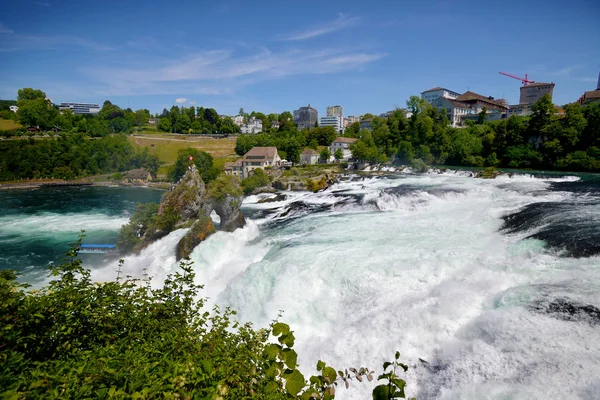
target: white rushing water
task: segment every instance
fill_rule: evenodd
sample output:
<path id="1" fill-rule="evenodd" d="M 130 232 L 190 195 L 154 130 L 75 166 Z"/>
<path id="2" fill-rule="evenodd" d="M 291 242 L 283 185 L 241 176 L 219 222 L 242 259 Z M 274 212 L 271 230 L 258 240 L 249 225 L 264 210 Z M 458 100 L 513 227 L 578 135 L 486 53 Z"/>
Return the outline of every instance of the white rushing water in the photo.
<path id="1" fill-rule="evenodd" d="M 244 208 L 256 215 L 245 228 L 231 233 L 217 232 L 192 252 L 198 282 L 206 285 L 204 293 L 214 303 L 235 308 L 240 319 L 264 328 L 283 309 L 283 319 L 295 332 L 300 368 L 309 377 L 319 358 L 338 368 L 367 366 L 380 372 L 382 362 L 391 359 L 397 349 L 411 368 L 406 375 L 408 394 L 423 399 L 499 399 L 600 398 L 600 324 L 582 317 L 562 317 L 543 311 L 559 300 L 600 307 L 600 257 L 570 258 L 545 247 L 542 241 L 530 238 L 526 232 L 507 234 L 500 232 L 503 216 L 531 203 L 577 203 L 585 197 L 549 189 L 550 182 L 573 181 L 578 178 L 539 179 L 529 176 L 500 177 L 494 180 L 475 179 L 453 173 L 419 176 L 403 174 L 392 179 L 367 179 L 341 183 L 322 193 L 286 193 L 287 200 L 257 205 L 258 196 L 247 197 Z M 185 231 L 177 231 L 143 251 L 141 255 L 126 258 L 125 274 L 146 267 L 158 282 L 176 268 L 172 248 Z M 337 399 L 368 399 L 373 385 L 356 383 L 348 390 L 337 390 Z M 95 273 L 97 277 L 113 277 L 114 265 Z M 599 208 L 588 209 L 589 218 L 597 218 Z"/>

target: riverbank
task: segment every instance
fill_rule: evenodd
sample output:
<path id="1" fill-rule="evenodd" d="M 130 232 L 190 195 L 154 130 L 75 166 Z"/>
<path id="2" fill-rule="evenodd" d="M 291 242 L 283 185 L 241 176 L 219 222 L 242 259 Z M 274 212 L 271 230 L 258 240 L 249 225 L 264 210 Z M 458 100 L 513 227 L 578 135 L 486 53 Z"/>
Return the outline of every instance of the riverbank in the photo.
<path id="1" fill-rule="evenodd" d="M 80 187 L 85 186 L 108 187 L 147 187 L 165 190 L 169 190 L 172 185 L 168 182 L 131 182 L 115 181 L 95 180 L 91 177 L 90 179 L 78 180 L 44 179 L 28 180 L 5 182 L 0 182 L 0 190 L 23 189 L 36 189 L 46 187 Z"/>

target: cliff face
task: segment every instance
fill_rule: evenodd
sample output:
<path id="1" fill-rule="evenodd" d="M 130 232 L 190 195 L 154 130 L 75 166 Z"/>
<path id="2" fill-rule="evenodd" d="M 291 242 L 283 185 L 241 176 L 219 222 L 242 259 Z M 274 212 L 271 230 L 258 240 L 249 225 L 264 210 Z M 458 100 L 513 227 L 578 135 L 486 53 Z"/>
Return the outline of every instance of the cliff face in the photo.
<path id="1" fill-rule="evenodd" d="M 137 248 L 138 250 L 177 229 L 190 227 L 189 232 L 181 239 L 176 248 L 177 260 L 189 256 L 196 246 L 216 231 L 215 226 L 210 216 L 213 209 L 221 217 L 220 229 L 225 231 L 230 232 L 245 225 L 245 220 L 240 210 L 243 198 L 239 181 L 233 177 L 220 177 L 215 181 L 211 183 L 208 191 L 197 170 L 189 170 L 175 188 L 164 196 L 159 207 L 152 229 L 146 231 Z"/>

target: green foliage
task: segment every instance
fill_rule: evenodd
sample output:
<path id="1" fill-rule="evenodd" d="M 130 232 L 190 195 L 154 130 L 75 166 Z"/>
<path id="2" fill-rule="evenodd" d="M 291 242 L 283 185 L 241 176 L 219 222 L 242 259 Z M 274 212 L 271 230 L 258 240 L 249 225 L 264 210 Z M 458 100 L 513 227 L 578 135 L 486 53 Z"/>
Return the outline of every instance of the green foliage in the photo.
<path id="1" fill-rule="evenodd" d="M 249 194 L 253 192 L 257 188 L 266 186 L 270 184 L 270 180 L 267 174 L 260 168 L 256 168 L 251 175 L 247 178 L 243 179 L 241 183 L 243 190 L 244 194 Z"/>
<path id="2" fill-rule="evenodd" d="M 207 189 L 207 197 L 211 199 L 220 201 L 224 200 L 228 196 L 239 197 L 243 195 L 243 191 L 238 177 L 230 175 L 221 174 L 215 179 L 208 184 Z M 262 170 L 260 171 L 264 174 Z"/>
<path id="3" fill-rule="evenodd" d="M 18 93 L 17 98 L 18 102 L 34 100 L 39 99 L 45 99 L 46 97 L 46 93 L 38 89 L 27 88 L 23 88 L 18 90 Z"/>
<path id="4" fill-rule="evenodd" d="M 198 171 L 204 182 L 207 183 L 216 178 L 222 171 L 213 165 L 213 158 L 209 153 L 193 148 L 187 148 L 179 150 L 176 163 L 169 169 L 168 176 L 170 181 L 177 182 L 183 177 L 188 170 L 189 166 L 193 163 Z M 193 161 L 190 161 L 190 156 L 193 157 Z"/>
<path id="5" fill-rule="evenodd" d="M 325 147 L 320 153 L 320 158 L 322 162 L 326 163 L 329 161 L 331 154 L 328 147 Z"/>
<path id="6" fill-rule="evenodd" d="M 336 370 L 320 360 L 317 364 L 317 374 L 307 379 L 297 367 L 298 355 L 294 349 L 295 335 L 288 325 L 277 320 L 268 329 L 253 329 L 250 324 L 241 324 L 233 319 L 235 312 L 229 309 L 205 309 L 200 286 L 194 283 L 195 278 L 193 266 L 185 260 L 176 273 L 167 277 L 162 288 L 152 289 L 149 278 L 138 280 L 120 276 L 121 261 L 115 282 L 93 283 L 77 254 L 83 235 L 68 253 L 64 263 L 50 267 L 51 282 L 39 290 L 27 291 L 28 285 L 18 283 L 16 274 L 11 271 L 0 271 L 0 318 L 3 324 L 0 334 L 2 396 L 8 398 L 186 398 L 235 399 L 248 398 L 271 399 L 293 398 L 308 399 L 334 399 L 336 387 L 341 384 L 348 388 L 351 381 L 372 380 L 374 372 L 365 368 Z M 404 394 L 404 382 L 395 375 L 395 367 L 407 368 L 399 362 L 397 353 L 393 371 L 386 372 L 389 363 L 384 364 L 384 373 L 378 378 L 389 380 L 387 393 L 397 397 Z"/>
<path id="7" fill-rule="evenodd" d="M 339 161 L 339 160 L 343 159 L 343 152 L 342 150 L 338 148 L 334 153 L 334 158 Z"/>
<path id="8" fill-rule="evenodd" d="M 413 172 L 418 173 L 427 173 L 429 170 L 429 165 L 419 158 L 417 158 L 412 160 L 412 164 L 411 165 Z"/>
<path id="9" fill-rule="evenodd" d="M 402 399 L 406 398 L 405 390 L 406 382 L 398 377 L 396 374 L 396 370 L 399 366 L 405 373 L 408 369 L 408 366 L 398 361 L 400 357 L 400 353 L 396 352 L 394 361 L 383 362 L 383 374 L 378 376 L 378 380 L 388 382 L 380 385 L 378 385 L 373 391 L 372 396 L 373 400 L 388 400 L 402 398 Z M 393 368 L 389 371 L 387 370 L 391 367 Z"/>
<path id="10" fill-rule="evenodd" d="M 130 252 L 140 241 L 140 238 L 145 234 L 148 229 L 156 229 L 157 224 L 159 226 L 158 217 L 159 204 L 151 202 L 149 203 L 137 203 L 135 212 L 131 217 L 128 224 L 122 226 L 120 232 L 120 237 L 117 244 L 120 251 L 124 253 Z"/>
<path id="11" fill-rule="evenodd" d="M 158 161 L 156 157 L 143 151 L 136 151 L 126 137 L 119 135 L 109 136 L 96 140 L 88 140 L 81 134 L 63 134 L 51 140 L 10 140 L 0 141 L 0 181 L 30 178 L 53 178 L 78 177 L 106 173 L 111 173 L 145 167 L 152 173 L 154 164 L 158 169 Z"/>

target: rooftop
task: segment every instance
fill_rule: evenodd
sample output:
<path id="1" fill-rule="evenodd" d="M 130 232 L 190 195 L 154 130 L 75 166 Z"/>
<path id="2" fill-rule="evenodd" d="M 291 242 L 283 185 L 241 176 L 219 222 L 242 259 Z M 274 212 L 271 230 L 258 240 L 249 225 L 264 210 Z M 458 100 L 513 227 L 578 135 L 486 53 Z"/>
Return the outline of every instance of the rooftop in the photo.
<path id="1" fill-rule="evenodd" d="M 472 101 L 474 100 L 481 101 L 493 104 L 494 105 L 505 108 L 506 106 L 502 103 L 492 98 L 481 95 L 471 91 L 468 91 L 461 95 L 457 98 L 455 100 L 462 102 Z"/>
<path id="2" fill-rule="evenodd" d="M 250 157 L 254 157 L 273 158 L 277 155 L 277 148 L 275 147 L 253 147 L 252 149 L 247 152 L 244 156 L 244 158 Z"/>
<path id="3" fill-rule="evenodd" d="M 458 93 L 448 89 L 440 87 L 435 87 L 428 90 L 427 90 L 420 93 L 424 93 L 436 91 L 443 90 L 454 93 L 458 94 Z"/>
<path id="4" fill-rule="evenodd" d="M 302 151 L 301 155 L 318 155 L 320 154 L 316 151 L 312 149 L 304 149 L 306 150 Z"/>
<path id="5" fill-rule="evenodd" d="M 332 142 L 335 143 L 353 143 L 357 141 L 359 139 L 354 138 L 342 137 L 338 137 Z"/>
<path id="6" fill-rule="evenodd" d="M 553 86 L 555 85 L 554 82 L 548 83 L 540 82 L 536 82 L 526 85 L 522 86 L 521 88 L 531 87 L 542 86 L 550 85 Z"/>

